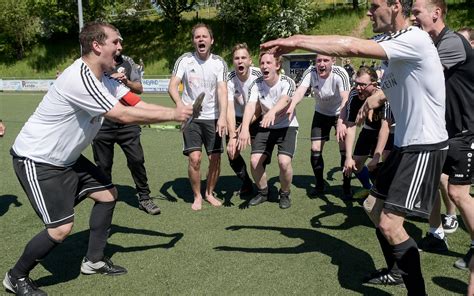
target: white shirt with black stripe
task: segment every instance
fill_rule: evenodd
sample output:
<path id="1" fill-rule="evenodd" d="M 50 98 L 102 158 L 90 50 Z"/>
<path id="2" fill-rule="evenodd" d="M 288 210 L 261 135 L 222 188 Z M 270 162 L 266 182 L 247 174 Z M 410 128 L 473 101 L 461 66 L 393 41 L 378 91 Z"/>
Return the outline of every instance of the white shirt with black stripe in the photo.
<path id="1" fill-rule="evenodd" d="M 249 89 L 249 102 L 257 102 L 261 105 L 262 113 L 264 116 L 269 110 L 275 106 L 282 96 L 286 95 L 292 98 L 296 87 L 295 82 L 289 77 L 280 73 L 278 81 L 276 84 L 270 87 L 267 84 L 262 77 L 257 78 L 251 85 Z M 289 105 L 277 114 L 276 113 L 274 125 L 268 127 L 271 129 L 285 128 L 290 126 L 295 127 L 299 127 L 296 117 L 296 111 L 294 112 L 293 117 L 290 121 L 286 112 L 289 106 Z"/>
<path id="2" fill-rule="evenodd" d="M 183 83 L 184 87 L 183 93 L 181 99 L 184 104 L 187 105 L 193 104 L 194 100 L 203 92 L 206 94 L 202 105 L 202 110 L 198 119 L 216 119 L 219 117 L 219 113 L 217 93 L 217 83 L 227 81 L 227 66 L 224 60 L 219 56 L 211 54 L 207 60 L 203 61 L 194 53 L 184 53 L 176 62 L 173 71 L 173 76 L 180 78 Z"/>
<path id="3" fill-rule="evenodd" d="M 56 166 L 65 167 L 73 165 L 86 147 L 90 144 L 100 128 L 103 120 L 103 114 L 112 109 L 118 102 L 117 98 L 123 97 L 129 90 L 128 88 L 114 79 L 104 74 L 100 82 L 81 58 L 77 60 L 60 75 L 23 127 L 16 139 L 12 148 L 17 155 L 31 159 L 37 162 L 47 163 Z"/>
<path id="4" fill-rule="evenodd" d="M 228 76 L 227 84 L 228 94 L 228 98 L 229 104 L 233 103 L 235 110 L 235 117 L 243 117 L 246 102 L 248 101 L 248 96 L 249 88 L 253 81 L 262 76 L 261 69 L 254 67 L 249 67 L 249 75 L 246 81 L 241 81 L 238 76 L 235 70 L 231 71 Z"/>
<path id="5" fill-rule="evenodd" d="M 306 87 L 311 87 L 311 92 L 316 102 L 315 107 L 315 111 L 328 116 L 337 116 L 340 112 L 342 99 L 341 92 L 350 90 L 350 82 L 348 74 L 344 68 L 333 64 L 331 72 L 326 79 L 320 77 L 315 66 L 310 66 L 304 73 L 299 85 Z"/>
<path id="6" fill-rule="evenodd" d="M 445 146 L 444 143 L 448 138 L 445 119 L 445 110 L 446 102 L 443 69 L 436 49 L 429 35 L 417 27 L 408 28 L 389 35 L 380 35 L 374 38 L 384 50 L 388 58 L 382 65 L 386 67 L 382 79 L 381 86 L 390 103 L 391 110 L 396 121 L 396 126 L 394 138 L 394 144 L 398 147 L 411 147 L 417 150 L 424 150 L 439 146 Z"/>

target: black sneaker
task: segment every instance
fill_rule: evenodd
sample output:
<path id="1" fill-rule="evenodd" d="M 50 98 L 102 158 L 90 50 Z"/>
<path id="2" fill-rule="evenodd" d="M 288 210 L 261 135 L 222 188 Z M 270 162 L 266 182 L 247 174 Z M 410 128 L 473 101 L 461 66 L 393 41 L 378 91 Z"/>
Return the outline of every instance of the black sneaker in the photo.
<path id="1" fill-rule="evenodd" d="M 434 253 L 443 253 L 448 251 L 448 248 L 447 237 L 446 235 L 443 239 L 439 239 L 435 237 L 432 233 L 427 233 L 427 235 L 418 242 L 418 248 L 423 251 Z"/>
<path id="2" fill-rule="evenodd" d="M 282 209 L 286 209 L 290 207 L 291 207 L 290 192 L 291 191 L 285 192 L 281 190 L 279 192 L 279 207 Z"/>
<path id="3" fill-rule="evenodd" d="M 85 257 L 84 258 L 81 265 L 81 273 L 86 275 L 97 274 L 103 274 L 112 276 L 126 274 L 127 270 L 123 267 L 116 265 L 114 265 L 112 261 L 107 257 L 105 257 L 100 261 L 94 263 L 90 261 Z"/>
<path id="4" fill-rule="evenodd" d="M 382 268 L 382 269 L 377 270 L 364 278 L 363 281 L 364 283 L 378 285 L 403 285 L 404 283 L 401 274 L 390 271 L 386 268 Z"/>
<path id="5" fill-rule="evenodd" d="M 469 263 L 474 253 L 474 248 L 470 248 L 464 257 L 459 259 L 456 262 L 455 260 L 454 267 L 455 267 L 462 270 L 469 270 Z"/>
<path id="6" fill-rule="evenodd" d="M 139 209 L 144 211 L 149 214 L 154 215 L 160 214 L 161 213 L 161 209 L 150 199 L 146 199 L 142 200 L 139 200 Z"/>
<path id="7" fill-rule="evenodd" d="M 5 289 L 17 295 L 40 296 L 46 296 L 47 293 L 39 289 L 34 282 L 34 281 L 27 277 L 16 279 L 11 276 L 10 271 L 8 271 L 5 276 L 3 281 L 3 285 Z"/>
<path id="8" fill-rule="evenodd" d="M 454 216 L 442 214 L 441 217 L 442 222 L 442 226 L 444 230 L 444 232 L 449 234 L 454 233 L 457 229 L 459 225 L 458 221 L 456 216 Z"/>
<path id="9" fill-rule="evenodd" d="M 255 206 L 260 204 L 268 200 L 268 192 L 266 193 L 259 191 L 257 195 L 249 201 L 249 205 L 251 206 Z"/>

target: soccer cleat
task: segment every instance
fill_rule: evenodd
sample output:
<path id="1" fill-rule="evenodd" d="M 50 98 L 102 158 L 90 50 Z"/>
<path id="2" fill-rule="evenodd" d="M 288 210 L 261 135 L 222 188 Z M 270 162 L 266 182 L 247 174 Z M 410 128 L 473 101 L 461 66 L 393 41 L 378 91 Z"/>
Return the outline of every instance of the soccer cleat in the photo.
<path id="1" fill-rule="evenodd" d="M 291 207 L 290 192 L 291 191 L 285 192 L 281 190 L 279 192 L 279 207 L 282 209 L 286 209 L 290 207 Z"/>
<path id="2" fill-rule="evenodd" d="M 363 281 L 365 283 L 377 285 L 403 285 L 404 283 L 401 274 L 390 271 L 386 268 L 382 268 L 382 269 L 377 270 L 364 278 Z"/>
<path id="3" fill-rule="evenodd" d="M 46 296 L 47 293 L 38 288 L 34 282 L 28 277 L 20 278 L 21 279 L 16 279 L 11 276 L 10 271 L 8 271 L 5 276 L 3 281 L 3 285 L 5 289 L 17 295 L 38 296 Z"/>
<path id="4" fill-rule="evenodd" d="M 474 252 L 474 248 L 470 248 L 463 258 L 461 258 L 455 261 L 454 266 L 455 267 L 462 270 L 469 270 L 469 262 L 471 259 Z"/>
<path id="5" fill-rule="evenodd" d="M 456 216 L 454 216 L 442 214 L 441 216 L 442 222 L 442 226 L 444 230 L 444 232 L 449 234 L 454 233 L 457 229 L 459 225 L 458 221 Z"/>
<path id="6" fill-rule="evenodd" d="M 161 213 L 161 209 L 150 199 L 146 199 L 142 200 L 139 200 L 139 209 L 144 211 L 149 214 L 154 215 L 160 214 Z"/>
<path id="7" fill-rule="evenodd" d="M 258 205 L 268 200 L 268 194 L 269 193 L 265 194 L 259 191 L 257 195 L 249 201 L 249 205 L 254 206 Z"/>
<path id="8" fill-rule="evenodd" d="M 432 233 L 427 233 L 427 235 L 418 242 L 418 248 L 423 251 L 434 253 L 442 253 L 447 252 L 449 247 L 448 246 L 447 239 L 446 235 L 443 239 L 439 239 L 435 237 Z"/>
<path id="9" fill-rule="evenodd" d="M 114 265 L 112 261 L 107 257 L 105 257 L 100 261 L 94 263 L 90 261 L 85 257 L 84 258 L 81 265 L 81 273 L 86 275 L 97 274 L 103 274 L 112 276 L 126 274 L 127 270 L 123 267 L 116 265 Z"/>

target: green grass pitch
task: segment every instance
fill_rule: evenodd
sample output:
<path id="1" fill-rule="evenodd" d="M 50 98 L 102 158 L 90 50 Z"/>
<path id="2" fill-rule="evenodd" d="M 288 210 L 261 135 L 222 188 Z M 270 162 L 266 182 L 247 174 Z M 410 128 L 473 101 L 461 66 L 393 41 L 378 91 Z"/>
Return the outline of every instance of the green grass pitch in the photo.
<path id="1" fill-rule="evenodd" d="M 280 211 L 276 202 L 270 202 L 251 208 L 245 207 L 245 201 L 235 194 L 241 185 L 230 169 L 226 155 L 222 156 L 221 175 L 216 190 L 217 196 L 224 200 L 226 206 L 216 209 L 205 203 L 201 212 L 191 211 L 192 193 L 187 176 L 187 160 L 182 154 L 182 137 L 177 129 L 165 130 L 144 127 L 141 140 L 144 148 L 149 181 L 155 202 L 163 209 L 160 216 L 150 216 L 138 210 L 133 183 L 122 152 L 116 148 L 113 178 L 119 191 L 119 199 L 113 221 L 112 233 L 106 252 L 117 264 L 127 267 L 129 274 L 117 277 L 79 275 L 80 262 L 86 251 L 88 234 L 88 220 L 92 202 L 88 200 L 76 207 L 76 219 L 73 233 L 41 263 L 35 268 L 31 275 L 41 287 L 52 295 L 316 295 L 406 295 L 406 290 L 399 287 L 378 287 L 361 285 L 361 278 L 375 268 L 384 267 L 384 261 L 372 225 L 358 202 L 344 203 L 339 198 L 342 192 L 338 149 L 333 136 L 324 149 L 325 176 L 331 186 L 323 198 L 310 199 L 306 194 L 310 186 L 314 186 L 309 159 L 310 142 L 309 135 L 314 103 L 310 98 L 298 105 L 297 114 L 300 125 L 297 151 L 293 164 L 292 208 Z M 0 117 L 7 125 L 6 135 L 0 139 L 0 272 L 6 272 L 16 261 L 29 239 L 43 228 L 42 224 L 33 211 L 12 170 L 9 149 L 20 129 L 40 101 L 42 94 L 0 93 Z M 468 249 L 470 238 L 461 226 L 457 232 L 449 236 L 450 252 L 445 255 L 421 253 L 422 266 L 429 294 L 434 295 L 464 294 L 469 273 L 452 268 L 452 263 Z M 424 221 L 408 220 L 405 226 L 417 241 L 429 227 Z M 272 194 L 275 198 L 278 187 L 278 166 L 274 155 L 272 164 L 267 168 Z M 145 95 L 143 100 L 171 106 L 171 99 L 163 95 Z M 202 163 L 203 181 L 208 162 L 204 159 Z M 359 181 L 352 179 L 353 186 L 359 187 Z M 90 148 L 83 153 L 91 158 Z M 248 159 L 249 149 L 242 154 Z"/>

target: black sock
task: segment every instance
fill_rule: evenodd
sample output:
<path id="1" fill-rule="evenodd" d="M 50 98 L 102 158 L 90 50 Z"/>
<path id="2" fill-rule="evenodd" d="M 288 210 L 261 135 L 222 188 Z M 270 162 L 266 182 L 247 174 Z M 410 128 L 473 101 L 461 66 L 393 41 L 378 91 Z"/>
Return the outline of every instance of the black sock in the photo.
<path id="1" fill-rule="evenodd" d="M 379 228 L 377 226 L 376 231 L 376 235 L 382 250 L 383 255 L 387 265 L 387 269 L 393 273 L 401 274 L 400 273 L 400 271 L 397 266 L 395 258 L 393 254 L 392 247 L 387 240 L 383 235 Z"/>
<path id="2" fill-rule="evenodd" d="M 323 157 L 320 151 L 311 151 L 311 156 L 310 160 L 313 171 L 316 181 L 316 186 L 323 186 L 324 182 L 323 174 L 324 168 L 324 162 Z"/>
<path id="3" fill-rule="evenodd" d="M 351 176 L 347 176 L 343 174 L 343 192 L 346 193 L 350 193 L 351 189 Z M 346 155 L 346 151 L 344 150 L 340 150 L 340 165 L 342 169 L 344 166 Z"/>
<path id="4" fill-rule="evenodd" d="M 251 182 L 249 175 L 248 175 L 245 162 L 241 155 L 238 156 L 238 157 L 232 160 L 229 157 L 229 163 L 231 167 L 235 173 L 237 177 L 243 181 L 243 182 L 248 184 L 249 180 Z"/>
<path id="5" fill-rule="evenodd" d="M 411 237 L 407 240 L 399 244 L 392 246 L 393 250 L 393 254 L 396 260 L 397 265 L 400 270 L 406 287 L 408 291 L 408 296 L 414 296 L 425 295 L 426 293 L 424 281 L 422 274 L 421 269 L 420 257 L 417 245 Z"/>
<path id="6" fill-rule="evenodd" d="M 111 202 L 96 202 L 92 209 L 90 220 L 90 234 L 89 239 L 88 250 L 86 256 L 89 261 L 96 262 L 102 260 L 104 256 L 103 252 L 105 248 L 107 241 L 108 235 L 108 231 L 111 225 L 114 210 L 116 202 L 115 201 Z"/>
<path id="7" fill-rule="evenodd" d="M 24 251 L 20 258 L 12 269 L 11 272 L 12 277 L 17 278 L 22 278 L 28 276 L 30 271 L 56 247 L 61 242 L 57 241 L 50 237 L 46 229 L 45 229 L 32 238 L 25 247 Z"/>

